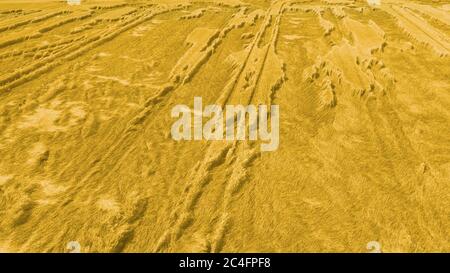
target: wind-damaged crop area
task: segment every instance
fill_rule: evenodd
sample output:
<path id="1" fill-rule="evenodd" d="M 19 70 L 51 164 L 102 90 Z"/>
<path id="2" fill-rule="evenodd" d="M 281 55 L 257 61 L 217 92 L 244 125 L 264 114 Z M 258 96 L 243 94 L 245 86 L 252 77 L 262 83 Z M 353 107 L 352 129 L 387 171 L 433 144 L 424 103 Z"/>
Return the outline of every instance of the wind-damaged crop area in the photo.
<path id="1" fill-rule="evenodd" d="M 108 1 L 82 0 L 76 4 L 50 0 L 28 1 L 0 1 L 0 252 L 68 252 L 67 243 L 77 241 L 83 252 L 367 252 L 367 242 L 378 241 L 383 252 L 450 252 L 450 1 L 266 0 L 148 0 Z M 194 97 L 201 97 L 206 105 L 280 105 L 279 148 L 271 152 L 260 152 L 260 140 L 176 141 L 171 137 L 171 108 L 180 104 L 192 106 Z"/>

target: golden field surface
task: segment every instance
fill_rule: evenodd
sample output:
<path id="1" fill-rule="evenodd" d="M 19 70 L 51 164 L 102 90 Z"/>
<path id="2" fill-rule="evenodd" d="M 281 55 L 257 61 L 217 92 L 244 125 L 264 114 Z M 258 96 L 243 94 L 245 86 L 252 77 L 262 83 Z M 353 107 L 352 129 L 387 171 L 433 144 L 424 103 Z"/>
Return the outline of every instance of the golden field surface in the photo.
<path id="1" fill-rule="evenodd" d="M 83 1 L 78 5 L 70 5 L 64 1 L 0 1 L 0 252 L 69 252 L 70 242 L 79 242 L 80 252 L 369 252 L 367 243 L 377 241 L 382 252 L 450 252 L 450 1 L 260 0 L 225 0 Z M 204 104 L 233 105 L 280 105 L 280 148 L 271 152 L 260 152 L 260 141 L 174 141 L 171 136 L 171 109 L 180 103 L 192 107 L 194 97 L 202 97 Z"/>

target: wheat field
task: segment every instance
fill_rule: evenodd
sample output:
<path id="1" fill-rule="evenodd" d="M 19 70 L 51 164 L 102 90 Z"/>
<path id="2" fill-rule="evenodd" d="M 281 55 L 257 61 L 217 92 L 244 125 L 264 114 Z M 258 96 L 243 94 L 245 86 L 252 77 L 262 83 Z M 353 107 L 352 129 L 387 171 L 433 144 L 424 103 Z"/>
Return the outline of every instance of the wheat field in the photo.
<path id="1" fill-rule="evenodd" d="M 378 242 L 381 252 L 450 252 L 450 1 L 262 0 L 44 1 L 0 1 L 0 252 L 70 252 L 69 242 L 78 242 L 81 252 L 369 252 L 368 242 Z M 201 97 L 206 105 L 280 105 L 279 148 L 271 152 L 260 152 L 260 141 L 175 141 L 171 136 L 171 108 L 181 104 L 192 106 L 194 97 Z"/>

